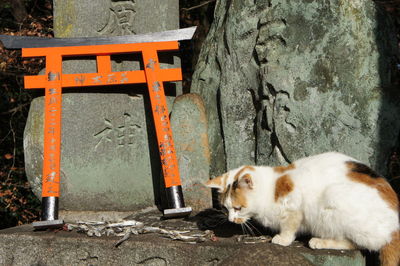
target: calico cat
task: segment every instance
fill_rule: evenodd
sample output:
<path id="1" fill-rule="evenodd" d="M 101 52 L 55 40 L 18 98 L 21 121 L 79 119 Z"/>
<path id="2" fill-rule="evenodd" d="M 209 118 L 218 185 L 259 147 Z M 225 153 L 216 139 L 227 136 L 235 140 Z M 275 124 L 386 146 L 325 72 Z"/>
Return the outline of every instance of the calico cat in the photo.
<path id="1" fill-rule="evenodd" d="M 309 233 L 313 236 L 309 242 L 309 246 L 314 249 L 353 249 L 360 248 L 380 252 L 381 265 L 390 266 L 399 266 L 400 256 L 399 202 L 396 194 L 386 180 L 378 175 L 368 167 L 356 160 L 346 155 L 334 152 L 330 152 L 301 159 L 287 166 L 272 167 L 260 166 L 243 166 L 228 172 L 207 182 L 206 186 L 218 189 L 221 195 L 221 202 L 229 210 L 228 219 L 232 222 L 241 224 L 252 218 L 269 228 L 279 230 L 279 234 L 273 236 L 272 243 L 287 246 L 294 242 L 297 233 Z"/>

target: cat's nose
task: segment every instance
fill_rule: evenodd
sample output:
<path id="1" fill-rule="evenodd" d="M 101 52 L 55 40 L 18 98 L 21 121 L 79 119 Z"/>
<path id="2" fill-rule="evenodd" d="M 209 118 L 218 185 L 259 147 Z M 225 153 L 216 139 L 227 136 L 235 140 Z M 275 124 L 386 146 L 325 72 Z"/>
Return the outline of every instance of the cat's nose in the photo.
<path id="1" fill-rule="evenodd" d="M 241 224 L 245 222 L 245 219 L 241 218 L 235 218 L 233 222 L 237 224 Z"/>

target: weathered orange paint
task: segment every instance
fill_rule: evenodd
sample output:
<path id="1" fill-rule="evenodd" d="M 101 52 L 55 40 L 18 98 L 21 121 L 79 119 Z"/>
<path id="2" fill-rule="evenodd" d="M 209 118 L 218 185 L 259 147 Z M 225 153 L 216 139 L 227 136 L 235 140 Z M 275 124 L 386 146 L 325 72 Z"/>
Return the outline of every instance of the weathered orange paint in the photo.
<path id="1" fill-rule="evenodd" d="M 181 183 L 179 174 L 178 163 L 174 146 L 171 127 L 170 128 L 169 114 L 164 91 L 163 82 L 158 76 L 160 69 L 158 60 L 157 51 L 151 48 L 147 48 L 142 51 L 147 83 L 149 92 L 156 132 L 161 161 L 163 170 L 163 174 L 166 187 L 179 186 Z"/>
<path id="2" fill-rule="evenodd" d="M 59 197 L 60 189 L 60 156 L 61 134 L 61 113 L 62 89 L 61 85 L 62 59 L 60 54 L 55 54 L 46 56 L 46 73 L 47 81 L 45 85 L 44 124 L 44 154 L 42 176 L 42 197 Z"/>

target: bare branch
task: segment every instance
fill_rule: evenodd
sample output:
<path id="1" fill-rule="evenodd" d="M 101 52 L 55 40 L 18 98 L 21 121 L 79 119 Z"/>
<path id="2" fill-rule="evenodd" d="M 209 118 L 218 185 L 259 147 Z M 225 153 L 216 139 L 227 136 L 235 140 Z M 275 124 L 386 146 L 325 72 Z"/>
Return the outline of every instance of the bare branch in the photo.
<path id="1" fill-rule="evenodd" d="M 24 103 L 26 104 L 22 104 L 16 107 L 4 112 L 0 113 L 0 115 L 4 115 L 12 113 L 13 114 L 20 110 L 26 106 L 30 104 L 31 103 Z"/>
<path id="2" fill-rule="evenodd" d="M 195 6 L 188 8 L 181 8 L 182 11 L 190 11 L 201 7 L 209 4 L 216 1 L 217 0 L 209 0 L 207 1 L 202 3 L 196 6 Z"/>
<path id="3" fill-rule="evenodd" d="M 15 164 L 16 148 L 16 135 L 12 125 L 12 118 L 15 113 L 16 112 L 14 112 L 11 117 L 9 122 L 10 126 L 10 129 L 12 133 L 13 139 L 13 158 L 12 165 L 8 174 L 6 181 L 10 180 L 11 174 L 13 171 Z"/>

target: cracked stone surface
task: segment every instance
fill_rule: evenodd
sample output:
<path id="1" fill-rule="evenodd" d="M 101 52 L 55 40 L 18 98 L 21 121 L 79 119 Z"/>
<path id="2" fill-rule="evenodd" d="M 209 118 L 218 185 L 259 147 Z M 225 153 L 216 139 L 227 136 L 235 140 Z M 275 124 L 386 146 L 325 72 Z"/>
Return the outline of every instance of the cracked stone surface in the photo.
<path id="1" fill-rule="evenodd" d="M 390 78 L 396 49 L 393 26 L 387 16 L 369 0 L 346 1 L 288 1 L 284 0 L 254 1 L 222 0 L 217 2 L 213 24 L 202 49 L 193 79 L 191 91 L 200 94 L 205 102 L 209 120 L 208 130 L 211 153 L 211 176 L 215 176 L 227 170 L 245 164 L 266 164 L 270 165 L 285 164 L 302 157 L 327 151 L 339 151 L 350 155 L 370 165 L 382 174 L 386 173 L 386 163 L 392 149 L 396 144 L 400 127 L 399 97 L 392 86 Z"/>
<path id="2" fill-rule="evenodd" d="M 31 224 L 0 231 L 0 265 L 141 265 L 232 265 L 322 265 L 326 266 L 335 265 L 349 265 L 360 266 L 365 265 L 365 259 L 359 251 L 312 250 L 305 246 L 303 242 L 295 242 L 289 247 L 284 247 L 268 243 L 245 243 L 236 241 L 242 233 L 236 224 L 224 224 L 214 229 L 216 238 L 205 242 L 193 244 L 172 240 L 161 235 L 152 233 L 132 236 L 116 248 L 115 243 L 121 238 L 117 237 L 92 237 L 72 231 L 33 231 Z M 156 226 L 170 229 L 200 231 L 197 227 L 198 220 L 193 217 L 186 219 L 160 220 L 160 213 L 156 211 L 133 214 L 130 218 L 140 221 L 147 225 Z"/>

